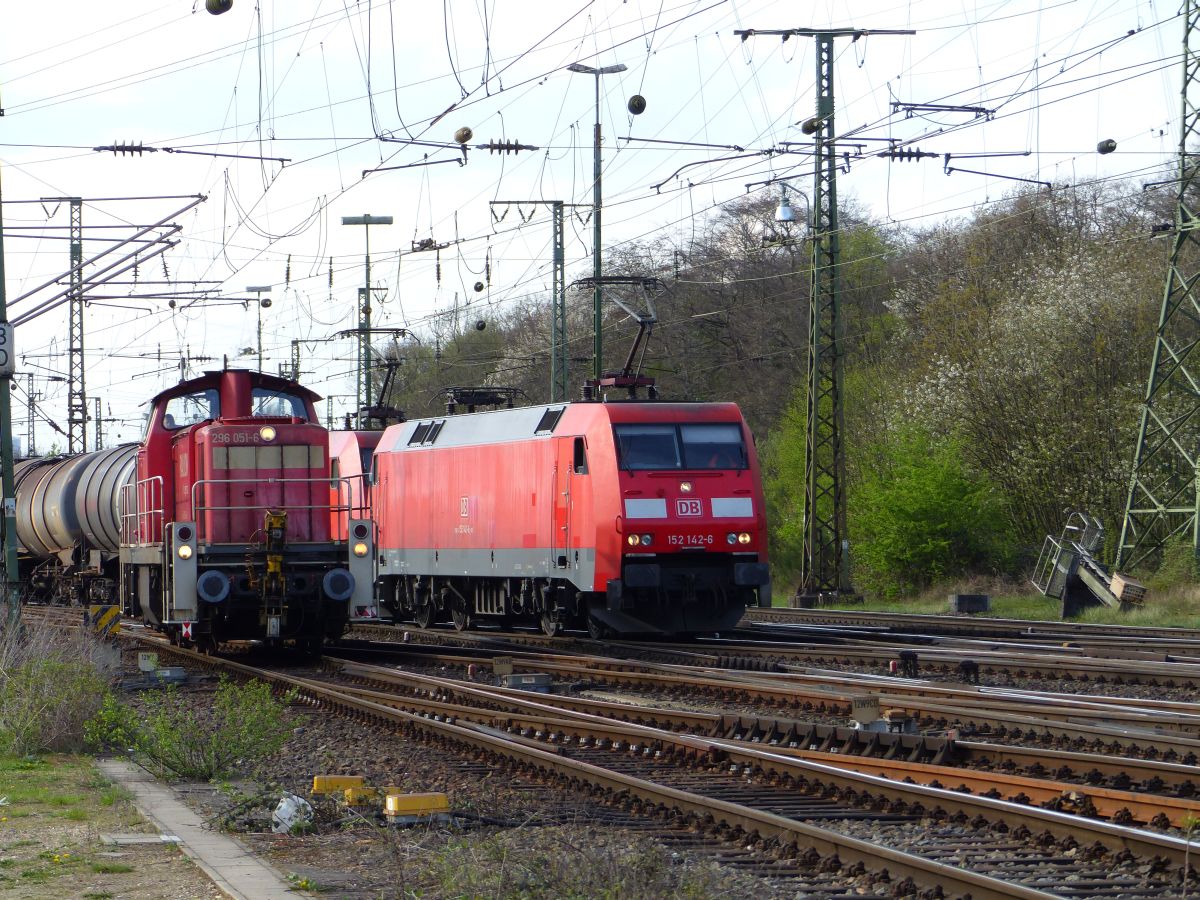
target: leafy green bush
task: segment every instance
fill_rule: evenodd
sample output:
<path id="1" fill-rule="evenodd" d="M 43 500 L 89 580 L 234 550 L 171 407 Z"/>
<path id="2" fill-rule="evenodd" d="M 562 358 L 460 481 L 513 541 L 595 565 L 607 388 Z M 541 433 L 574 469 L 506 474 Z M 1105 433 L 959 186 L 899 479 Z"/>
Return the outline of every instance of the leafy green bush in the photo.
<path id="1" fill-rule="evenodd" d="M 1198 562 L 1191 534 L 1182 534 L 1169 539 L 1163 548 L 1157 569 L 1148 579 L 1147 587 L 1157 594 L 1185 585 L 1193 585 L 1200 580 L 1200 562 Z"/>
<path id="2" fill-rule="evenodd" d="M 771 562 L 777 591 L 799 571 L 803 545 L 802 514 L 805 490 L 804 482 L 807 414 L 804 392 L 803 388 L 797 391 L 768 436 L 758 446 L 768 516 Z"/>
<path id="3" fill-rule="evenodd" d="M 21 755 L 78 749 L 83 745 L 85 725 L 99 707 L 116 666 L 114 657 L 83 629 L 68 630 L 28 622 L 22 627 L 0 633 L 0 752 Z"/>
<path id="4" fill-rule="evenodd" d="M 914 427 L 896 434 L 886 447 L 876 448 L 868 456 L 877 461 L 871 468 L 863 468 L 861 481 L 851 489 L 848 507 L 849 525 L 853 539 L 856 585 L 885 597 L 914 592 L 937 580 L 973 573 L 1004 570 L 1014 551 L 1002 501 L 983 476 L 971 471 L 964 461 L 956 438 L 937 439 Z"/>
<path id="5" fill-rule="evenodd" d="M 290 736 L 293 727 L 287 716 L 287 698 L 276 699 L 265 682 L 253 681 L 241 684 L 222 678 L 210 705 L 184 696 L 172 685 L 160 693 L 144 695 L 145 709 L 139 714 L 115 700 L 107 701 L 92 722 L 88 735 L 94 747 L 129 748 L 147 757 L 163 769 L 188 779 L 211 780 L 233 774 L 237 765 L 262 758 L 278 750 Z"/>

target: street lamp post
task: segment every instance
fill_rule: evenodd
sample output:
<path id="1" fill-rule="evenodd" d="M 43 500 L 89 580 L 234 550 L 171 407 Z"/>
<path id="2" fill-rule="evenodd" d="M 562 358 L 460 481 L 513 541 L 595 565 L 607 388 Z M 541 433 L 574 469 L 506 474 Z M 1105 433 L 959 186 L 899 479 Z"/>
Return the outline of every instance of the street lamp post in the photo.
<path id="1" fill-rule="evenodd" d="M 371 225 L 393 225 L 393 217 L 364 214 L 360 216 L 342 216 L 342 225 L 364 225 L 365 237 L 365 278 L 364 287 L 360 292 L 360 301 L 358 311 L 358 347 L 356 401 L 356 416 L 361 417 L 366 406 L 370 405 L 371 389 L 370 384 L 369 349 L 371 318 L 369 229 Z"/>
<path id="2" fill-rule="evenodd" d="M 594 344 L 593 377 L 598 382 L 603 374 L 602 349 L 602 304 L 601 221 L 602 198 L 601 183 L 602 166 L 601 161 L 600 80 L 600 76 L 627 71 L 624 63 L 596 68 L 576 63 L 567 67 L 568 71 L 593 75 L 595 79 L 596 118 L 594 128 L 593 232 L 594 330 Z"/>
<path id="3" fill-rule="evenodd" d="M 271 292 L 273 286 L 267 285 L 247 286 L 246 291 L 256 293 L 257 320 L 257 368 L 260 374 L 263 370 L 262 325 L 262 309 L 271 307 L 272 302 L 270 298 L 263 299 L 261 294 Z"/>

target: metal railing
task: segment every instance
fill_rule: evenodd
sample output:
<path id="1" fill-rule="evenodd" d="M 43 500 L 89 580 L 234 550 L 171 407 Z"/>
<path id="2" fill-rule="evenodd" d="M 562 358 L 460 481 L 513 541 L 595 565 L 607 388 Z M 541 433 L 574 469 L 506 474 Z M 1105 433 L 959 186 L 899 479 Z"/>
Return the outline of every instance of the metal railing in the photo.
<path id="1" fill-rule="evenodd" d="M 1104 541 L 1104 528 L 1099 520 L 1085 512 L 1070 512 L 1060 537 L 1047 534 L 1030 580 L 1044 596 L 1062 599 L 1068 581 L 1077 570 L 1079 566 L 1083 566 L 1105 581 L 1110 577 L 1105 567 L 1094 556 L 1102 549 Z"/>
<path id="2" fill-rule="evenodd" d="M 119 497 L 120 541 L 122 545 L 161 542 L 164 517 L 164 483 L 161 475 L 123 485 Z"/>
<path id="3" fill-rule="evenodd" d="M 192 484 L 190 495 L 192 515 L 197 527 L 197 539 L 202 542 L 206 539 L 204 514 L 215 512 L 242 512 L 258 510 L 265 511 L 283 506 L 290 512 L 314 511 L 331 516 L 330 539 L 336 541 L 348 541 L 345 519 L 352 513 L 352 490 L 348 478 L 328 478 L 290 478 L 200 479 Z M 209 487 L 231 486 L 240 484 L 265 485 L 301 485 L 316 486 L 325 492 L 337 490 L 337 503 L 329 498 L 323 502 L 300 504 L 290 501 L 285 504 L 277 503 L 263 503 L 212 505 L 203 503 L 205 490 Z"/>

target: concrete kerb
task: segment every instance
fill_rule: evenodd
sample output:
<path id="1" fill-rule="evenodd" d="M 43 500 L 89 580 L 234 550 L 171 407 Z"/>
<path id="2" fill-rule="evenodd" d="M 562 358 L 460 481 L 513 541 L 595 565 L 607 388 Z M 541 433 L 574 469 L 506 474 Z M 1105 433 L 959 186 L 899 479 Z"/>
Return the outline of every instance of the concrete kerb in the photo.
<path id="1" fill-rule="evenodd" d="M 102 773 L 130 792 L 139 812 L 158 827 L 163 834 L 177 837 L 179 846 L 208 876 L 218 888 L 234 900 L 275 900 L 285 894 L 302 896 L 279 871 L 260 859 L 233 837 L 211 830 L 196 812 L 189 808 L 169 786 L 159 782 L 147 771 L 125 760 L 99 759 L 95 762 Z"/>

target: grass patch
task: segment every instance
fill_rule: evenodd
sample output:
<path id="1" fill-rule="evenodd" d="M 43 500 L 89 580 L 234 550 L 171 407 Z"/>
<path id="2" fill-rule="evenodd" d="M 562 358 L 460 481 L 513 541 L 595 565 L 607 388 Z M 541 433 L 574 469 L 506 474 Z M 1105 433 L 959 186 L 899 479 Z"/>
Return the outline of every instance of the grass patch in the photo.
<path id="1" fill-rule="evenodd" d="M 128 873 L 134 871 L 134 867 L 122 863 L 103 862 L 99 863 L 92 863 L 91 870 L 96 873 L 103 874 L 113 874 Z"/>
<path id="2" fill-rule="evenodd" d="M 101 844 L 99 835 L 106 832 L 144 831 L 146 823 L 128 800 L 129 794 L 98 772 L 91 758 L 63 754 L 34 758 L 0 756 L 0 797 L 8 797 L 7 805 L 0 806 L 0 855 L 0 897 L 137 897 L 136 883 L 153 883 L 163 888 L 162 896 L 185 895 L 192 885 L 205 882 L 203 876 L 181 870 L 177 847 L 167 845 L 139 848 L 135 859 L 112 858 L 111 847 Z"/>
<path id="3" fill-rule="evenodd" d="M 916 597 L 890 599 L 867 599 L 858 604 L 837 604 L 820 609 L 843 609 L 849 611 L 882 612 L 905 614 L 950 615 L 949 593 L 965 593 L 969 591 L 928 591 Z M 977 614 L 983 618 L 1006 618 L 1039 621 L 1060 621 L 1060 601 L 1038 595 L 1011 594 L 991 594 L 990 609 L 989 613 Z M 985 591 L 970 591 L 970 593 L 988 593 Z"/>
<path id="4" fill-rule="evenodd" d="M 132 796 L 129 791 L 116 785 L 108 784 L 106 779 L 105 782 L 106 786 L 98 788 L 98 800 L 99 804 L 105 807 L 112 807 L 118 803 L 131 800 Z"/>
<path id="5" fill-rule="evenodd" d="M 892 599 L 868 598 L 857 604 L 838 604 L 820 609 L 841 609 L 849 611 L 939 615 L 950 615 L 949 595 L 953 593 L 987 593 L 991 599 L 991 611 L 971 617 L 1012 619 L 1044 622 L 1062 622 L 1060 601 L 1043 596 L 1030 587 L 1012 582 L 974 580 L 967 583 L 953 583 L 929 589 L 916 596 Z M 1152 591 L 1143 607 L 1123 610 L 1097 606 L 1086 609 L 1073 621 L 1126 626 L 1200 628 L 1200 585 L 1186 584 Z M 787 606 L 791 595 L 776 596 L 776 606 Z"/>
<path id="6" fill-rule="evenodd" d="M 1124 612 L 1106 607 L 1098 607 L 1085 610 L 1078 619 L 1084 622 L 1154 627 L 1165 627 L 1200 628 L 1200 587 L 1193 585 L 1181 585 L 1150 593 L 1143 606 Z"/>
<path id="7" fill-rule="evenodd" d="M 519 897 L 531 900 L 559 900 L 563 898 L 598 898 L 608 900 L 634 897 L 658 900 L 713 897 L 721 893 L 717 865 L 707 860 L 688 860 L 652 842 L 627 842 L 624 838 L 585 828 L 563 827 L 526 831 L 514 830 L 488 836 L 451 839 L 439 849 L 430 849 L 419 864 L 423 871 L 405 873 L 414 876 L 406 885 L 414 896 L 477 897 Z"/>

